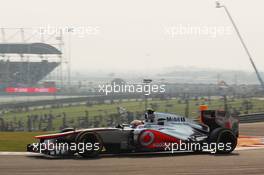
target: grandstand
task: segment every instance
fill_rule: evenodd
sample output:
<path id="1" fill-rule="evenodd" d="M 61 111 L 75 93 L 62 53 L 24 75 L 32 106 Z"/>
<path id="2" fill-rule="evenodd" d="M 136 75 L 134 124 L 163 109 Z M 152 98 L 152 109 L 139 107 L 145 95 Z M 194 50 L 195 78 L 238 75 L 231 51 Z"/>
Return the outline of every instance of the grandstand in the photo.
<path id="1" fill-rule="evenodd" d="M 14 87 L 26 85 L 27 86 L 31 86 L 36 84 L 56 68 L 59 64 L 59 62 L 50 62 L 47 60 L 42 60 L 38 62 L 36 61 L 11 61 L 7 60 L 7 61 L 0 60 L 0 84 L 2 84 L 2 87 L 6 86 L 10 86 Z"/>
<path id="2" fill-rule="evenodd" d="M 7 92 L 13 89 L 18 89 L 24 92 L 27 88 L 31 93 L 33 90 L 39 92 L 51 90 L 57 86 L 60 87 L 64 87 L 64 80 L 68 79 L 65 77 L 71 74 L 64 72 L 70 70 L 67 58 L 65 55 L 65 51 L 62 29 L 53 33 L 45 32 L 46 27 L 41 27 L 39 28 L 0 28 L 0 94 Z"/>
<path id="3" fill-rule="evenodd" d="M 49 58 L 53 56 L 60 58 L 62 53 L 56 48 L 51 45 L 44 43 L 0 43 L 0 53 L 3 57 L 0 61 L 0 92 L 5 90 L 6 88 L 11 87 L 17 88 L 24 87 L 35 87 L 39 81 L 43 80 L 43 79 L 57 67 L 62 63 L 58 61 L 49 61 Z M 18 58 L 19 59 L 13 59 Z"/>

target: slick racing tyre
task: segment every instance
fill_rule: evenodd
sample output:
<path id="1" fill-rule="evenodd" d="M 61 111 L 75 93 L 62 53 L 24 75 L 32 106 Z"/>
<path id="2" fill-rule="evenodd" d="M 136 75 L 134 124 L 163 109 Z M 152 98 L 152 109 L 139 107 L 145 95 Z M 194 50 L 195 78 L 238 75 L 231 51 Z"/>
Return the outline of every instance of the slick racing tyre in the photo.
<path id="1" fill-rule="evenodd" d="M 82 132 L 78 134 L 76 138 L 76 142 L 78 146 L 78 151 L 77 149 L 79 155 L 86 158 L 94 158 L 98 156 L 102 150 L 103 146 L 102 144 L 102 140 L 98 134 L 93 132 Z M 82 148 L 80 148 L 80 145 L 82 145 Z"/>
<path id="2" fill-rule="evenodd" d="M 215 144 L 215 153 L 218 154 L 226 154 L 230 153 L 236 148 L 237 142 L 237 138 L 230 129 L 220 128 L 215 128 L 211 133 L 209 137 L 209 144 Z"/>

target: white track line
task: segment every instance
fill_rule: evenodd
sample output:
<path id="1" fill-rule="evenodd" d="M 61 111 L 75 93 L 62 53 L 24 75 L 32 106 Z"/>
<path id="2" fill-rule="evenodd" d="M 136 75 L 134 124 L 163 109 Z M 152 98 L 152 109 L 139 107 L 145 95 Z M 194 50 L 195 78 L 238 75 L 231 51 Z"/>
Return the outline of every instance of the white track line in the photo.
<path id="1" fill-rule="evenodd" d="M 264 146 L 260 147 L 256 147 L 258 146 L 254 147 L 239 147 L 234 150 L 238 151 L 249 150 L 264 149 Z"/>
<path id="2" fill-rule="evenodd" d="M 43 155 L 39 153 L 23 152 L 0 152 L 0 156 L 40 156 Z M 251 150 L 261 149 L 264 149 L 264 146 L 258 146 L 254 147 L 238 147 L 234 150 L 238 151 Z M 147 154 L 154 154 L 152 153 L 148 153 L 150 152 L 146 153 Z M 138 153 L 134 153 L 135 156 Z M 169 153 L 167 152 L 161 152 L 164 153 Z M 177 153 L 176 151 L 175 153 Z M 141 152 L 140 154 L 142 154 Z"/>
<path id="3" fill-rule="evenodd" d="M 0 152 L 0 156 L 5 156 L 9 155 L 13 156 L 17 156 L 22 155 L 20 156 L 31 155 L 42 155 L 38 153 L 24 152 Z"/>

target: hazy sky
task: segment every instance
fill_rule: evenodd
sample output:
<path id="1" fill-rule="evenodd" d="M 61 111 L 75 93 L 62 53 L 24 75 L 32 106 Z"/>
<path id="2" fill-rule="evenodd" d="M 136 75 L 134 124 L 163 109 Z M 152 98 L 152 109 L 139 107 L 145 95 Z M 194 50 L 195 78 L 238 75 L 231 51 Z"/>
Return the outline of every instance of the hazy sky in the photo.
<path id="1" fill-rule="evenodd" d="M 96 29 L 97 33 L 94 35 L 88 34 L 83 37 L 72 35 L 71 49 L 72 51 L 72 69 L 75 70 L 139 70 L 153 68 L 159 68 L 177 66 L 189 66 L 233 69 L 252 70 L 250 63 L 223 9 L 216 9 L 214 0 L 92 0 L 22 0 L 7 0 L 1 2 L 0 11 L 0 19 L 2 27 L 73 27 L 77 28 L 83 27 Z M 263 8 L 264 4 L 263 0 L 227 0 L 223 1 L 230 11 L 234 18 L 260 70 L 264 72 L 264 53 L 263 49 L 264 29 L 264 13 Z M 200 35 L 194 32 L 187 34 L 181 31 L 185 26 L 189 29 L 201 30 Z M 221 31 L 224 27 L 224 33 L 215 35 L 204 31 L 206 29 L 213 31 L 217 28 Z"/>

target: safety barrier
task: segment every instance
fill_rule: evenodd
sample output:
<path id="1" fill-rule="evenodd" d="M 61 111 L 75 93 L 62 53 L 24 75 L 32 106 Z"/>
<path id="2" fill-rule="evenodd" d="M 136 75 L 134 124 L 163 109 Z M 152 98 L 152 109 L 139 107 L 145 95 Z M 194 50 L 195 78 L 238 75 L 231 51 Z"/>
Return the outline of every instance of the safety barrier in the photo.
<path id="1" fill-rule="evenodd" d="M 249 123 L 260 122 L 264 122 L 264 113 L 255 113 L 253 114 L 240 115 L 239 117 L 240 119 L 240 123 Z"/>

